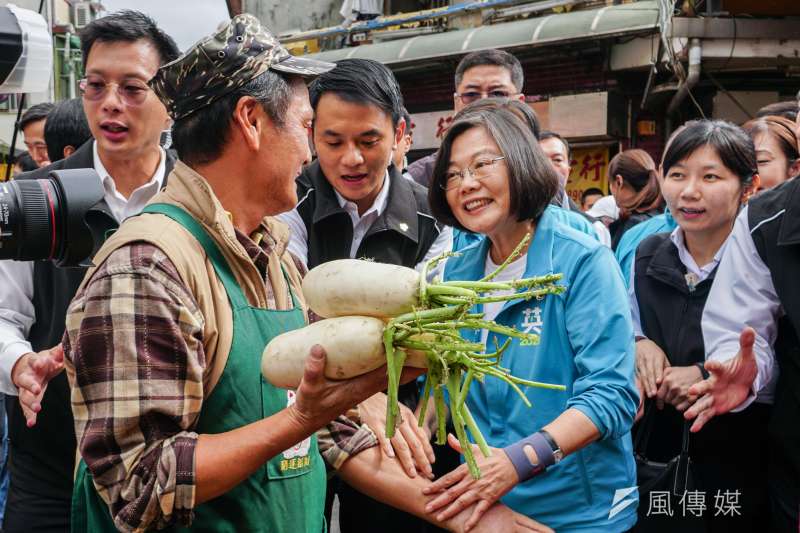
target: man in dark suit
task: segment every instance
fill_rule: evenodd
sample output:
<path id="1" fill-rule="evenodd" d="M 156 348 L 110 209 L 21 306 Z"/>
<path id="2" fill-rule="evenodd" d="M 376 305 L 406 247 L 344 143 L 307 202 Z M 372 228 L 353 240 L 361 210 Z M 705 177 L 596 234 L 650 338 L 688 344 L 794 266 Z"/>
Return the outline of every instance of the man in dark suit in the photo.
<path id="1" fill-rule="evenodd" d="M 30 531 L 68 531 L 70 526 L 70 509 L 76 446 L 68 383 L 63 372 L 63 355 L 60 344 L 64 331 L 66 309 L 85 273 L 85 269 L 62 269 L 49 262 L 25 262 L 1 261 L 0 279 L 11 280 L 0 287 L 0 391 L 12 395 L 6 405 L 9 421 L 11 481 L 3 527 L 5 532 Z M 86 78 L 80 81 L 84 107 L 93 138 L 67 158 L 17 179 L 43 179 L 50 170 L 92 168 L 100 175 L 105 192 L 101 208 L 119 222 L 139 212 L 151 197 L 162 188 L 175 160 L 158 145 L 161 132 L 170 125 L 166 110 L 147 84 L 161 65 L 176 58 L 179 52 L 173 40 L 156 26 L 150 18 L 135 11 L 122 11 L 94 21 L 81 32 L 81 42 Z"/>

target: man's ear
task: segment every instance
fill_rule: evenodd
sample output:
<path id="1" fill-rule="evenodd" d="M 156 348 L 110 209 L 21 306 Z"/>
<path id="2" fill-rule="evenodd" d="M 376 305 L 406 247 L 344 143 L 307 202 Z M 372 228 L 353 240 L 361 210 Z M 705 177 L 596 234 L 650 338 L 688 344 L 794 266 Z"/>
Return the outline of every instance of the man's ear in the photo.
<path id="1" fill-rule="evenodd" d="M 262 132 L 266 125 L 265 121 L 268 120 L 260 104 L 252 97 L 246 96 L 239 99 L 234 109 L 231 127 L 236 129 L 247 147 L 256 152 L 260 147 Z"/>
<path id="2" fill-rule="evenodd" d="M 73 154 L 76 150 L 75 146 L 69 145 L 68 145 L 63 148 L 62 155 L 63 153 L 63 158 L 66 158 Z"/>
<path id="3" fill-rule="evenodd" d="M 401 118 L 398 122 L 397 126 L 395 130 L 395 136 L 393 146 L 393 150 L 397 149 L 399 144 L 402 140 L 406 130 L 407 126 L 404 118 Z"/>

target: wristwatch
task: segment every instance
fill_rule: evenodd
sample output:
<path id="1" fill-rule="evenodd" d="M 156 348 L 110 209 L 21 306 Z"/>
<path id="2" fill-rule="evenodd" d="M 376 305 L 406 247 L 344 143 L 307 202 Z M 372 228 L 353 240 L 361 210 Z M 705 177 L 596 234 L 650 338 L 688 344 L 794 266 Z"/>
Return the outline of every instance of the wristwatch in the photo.
<path id="1" fill-rule="evenodd" d="M 553 453 L 554 460 L 554 464 L 558 463 L 564 458 L 564 453 L 550 434 L 546 430 L 542 429 L 539 432 L 544 438 L 550 446 Z"/>

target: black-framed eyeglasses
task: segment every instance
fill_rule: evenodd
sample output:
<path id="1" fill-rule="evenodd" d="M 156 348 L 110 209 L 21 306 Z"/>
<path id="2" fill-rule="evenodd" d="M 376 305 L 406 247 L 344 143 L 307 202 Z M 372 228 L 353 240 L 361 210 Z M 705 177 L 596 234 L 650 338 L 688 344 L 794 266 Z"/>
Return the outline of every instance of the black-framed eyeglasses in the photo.
<path id="1" fill-rule="evenodd" d="M 474 91 L 467 91 L 463 93 L 454 93 L 454 96 L 459 98 L 463 104 L 467 105 L 484 98 L 510 98 L 516 94 L 505 90 L 498 89 L 486 92 Z"/>
<path id="2" fill-rule="evenodd" d="M 440 183 L 440 187 L 445 190 L 452 190 L 459 187 L 467 173 L 478 182 L 492 175 L 492 167 L 498 162 L 505 159 L 504 155 L 492 158 L 483 158 L 478 160 L 463 170 L 457 171 L 452 170 L 447 172 L 442 183 Z"/>
<path id="3" fill-rule="evenodd" d="M 115 86 L 117 94 L 122 101 L 127 105 L 136 106 L 143 104 L 150 89 L 148 85 L 142 81 L 136 80 L 127 80 L 121 83 L 107 82 L 103 79 L 98 77 L 88 77 L 80 80 L 79 87 L 83 95 L 87 100 L 94 101 L 98 101 L 105 97 L 110 86 Z"/>

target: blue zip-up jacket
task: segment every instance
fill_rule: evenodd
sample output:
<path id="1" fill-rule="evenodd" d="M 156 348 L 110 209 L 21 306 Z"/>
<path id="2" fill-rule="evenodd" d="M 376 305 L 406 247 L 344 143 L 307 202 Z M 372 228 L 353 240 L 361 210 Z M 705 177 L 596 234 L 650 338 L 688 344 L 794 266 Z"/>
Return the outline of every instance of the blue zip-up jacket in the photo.
<path id="1" fill-rule="evenodd" d="M 593 422 L 600 432 L 599 440 L 572 454 L 540 475 L 516 486 L 502 500 L 506 505 L 547 525 L 559 532 L 623 532 L 635 525 L 637 508 L 636 473 L 630 433 L 639 399 L 634 380 L 634 341 L 627 296 L 618 266 L 610 249 L 584 234 L 564 225 L 547 209 L 538 222 L 527 256 L 526 277 L 562 272 L 566 292 L 539 300 L 508 302 L 496 318 L 496 322 L 540 335 L 539 346 L 521 346 L 515 338 L 501 361 L 514 375 L 526 379 L 566 385 L 566 392 L 532 388 L 524 389 L 533 406 L 529 409 L 505 382 L 489 377 L 482 382 L 474 381 L 470 389 L 467 403 L 481 431 L 491 446 L 502 448 L 536 432 L 569 408 L 578 409 Z M 490 240 L 483 239 L 461 250 L 461 256 L 450 258 L 445 268 L 444 279 L 477 280 L 483 277 Z M 504 342 L 506 337 L 490 332 L 486 343 L 490 350 Z M 480 342 L 480 331 L 463 333 L 471 341 Z"/>
<path id="2" fill-rule="evenodd" d="M 674 230 L 678 225 L 672 217 L 668 207 L 667 207 L 662 215 L 658 215 L 636 225 L 627 231 L 622 237 L 616 249 L 615 256 L 622 271 L 624 281 L 627 287 L 630 281 L 631 271 L 638 246 L 643 240 L 651 235 Z"/>
<path id="3" fill-rule="evenodd" d="M 589 221 L 578 213 L 553 205 L 551 205 L 546 209 L 553 214 L 558 221 L 575 229 L 599 241 L 597 233 L 592 225 Z M 484 236 L 470 232 L 454 229 L 454 234 L 452 250 L 458 251 L 484 238 Z"/>

